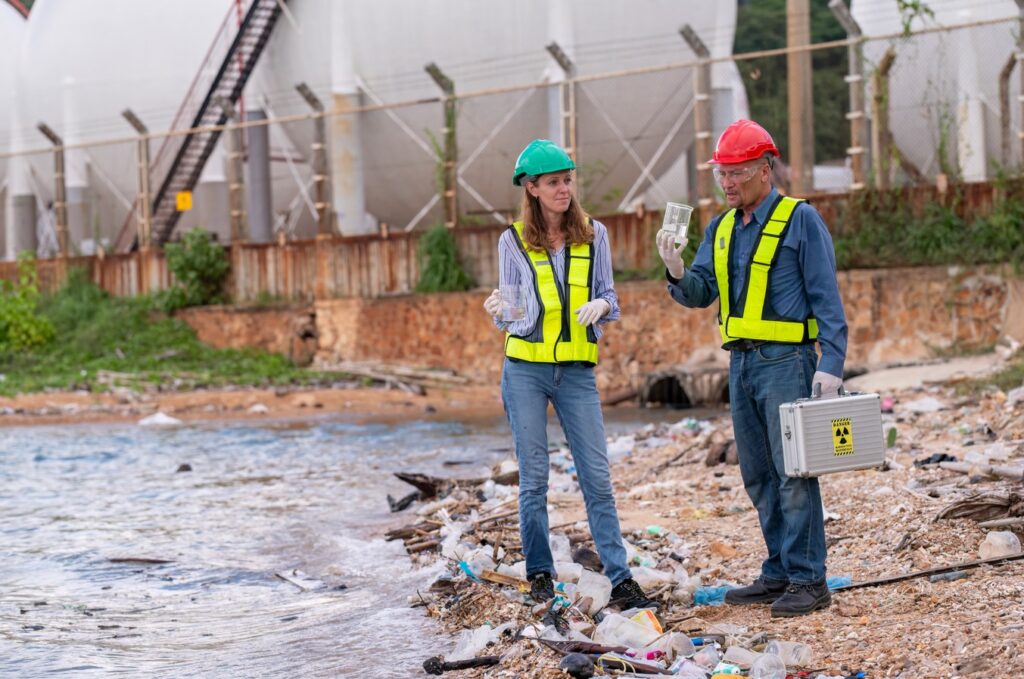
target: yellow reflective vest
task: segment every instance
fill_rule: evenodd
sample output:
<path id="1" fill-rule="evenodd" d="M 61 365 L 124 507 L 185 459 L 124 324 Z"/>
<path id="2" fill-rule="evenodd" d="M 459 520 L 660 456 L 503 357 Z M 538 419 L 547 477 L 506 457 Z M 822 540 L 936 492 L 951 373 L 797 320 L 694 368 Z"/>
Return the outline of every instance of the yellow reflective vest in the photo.
<path id="1" fill-rule="evenodd" d="M 595 365 L 599 359 L 596 335 L 591 326 L 581 326 L 572 315 L 574 310 L 593 299 L 593 269 L 594 243 L 566 245 L 565 280 L 557 282 L 548 251 L 531 251 L 523 238 L 523 222 L 515 222 L 509 228 L 514 231 L 521 251 L 529 260 L 533 274 L 533 288 L 540 305 L 540 315 L 532 332 L 522 337 L 506 333 L 505 355 L 511 358 L 540 363 L 584 362 Z"/>
<path id="2" fill-rule="evenodd" d="M 817 337 L 817 322 L 813 317 L 799 321 L 779 319 L 768 300 L 768 285 L 770 268 L 777 258 L 779 249 L 789 226 L 794 209 L 802 200 L 784 196 L 780 196 L 773 208 L 755 246 L 749 267 L 745 288 L 738 298 L 738 309 L 731 308 L 729 281 L 729 264 L 736 213 L 735 209 L 726 212 L 718 225 L 713 246 L 713 264 L 720 297 L 719 324 L 723 345 L 741 339 L 772 341 L 784 343 L 804 343 Z"/>

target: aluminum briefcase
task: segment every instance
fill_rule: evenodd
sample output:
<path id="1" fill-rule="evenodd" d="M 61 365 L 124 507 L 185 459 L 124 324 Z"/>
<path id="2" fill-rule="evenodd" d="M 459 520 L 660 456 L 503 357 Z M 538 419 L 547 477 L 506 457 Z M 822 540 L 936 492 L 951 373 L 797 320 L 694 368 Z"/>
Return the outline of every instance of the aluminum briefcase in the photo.
<path id="1" fill-rule="evenodd" d="M 780 419 L 786 475 L 793 477 L 811 477 L 829 473 L 882 466 L 885 461 L 885 448 L 881 424 L 880 396 L 872 393 L 843 393 L 837 397 L 801 399 L 780 405 Z"/>

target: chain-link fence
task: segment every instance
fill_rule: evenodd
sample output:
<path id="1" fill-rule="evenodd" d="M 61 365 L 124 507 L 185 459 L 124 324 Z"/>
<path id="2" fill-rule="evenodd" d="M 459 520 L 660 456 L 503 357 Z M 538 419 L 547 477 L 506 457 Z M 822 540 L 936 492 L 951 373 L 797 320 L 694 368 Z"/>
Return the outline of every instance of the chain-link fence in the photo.
<path id="1" fill-rule="evenodd" d="M 700 195 L 700 175 L 708 170 L 698 142 L 713 139 L 730 121 L 749 114 L 772 132 L 784 153 L 777 179 L 784 190 L 791 187 L 791 125 L 805 125 L 812 131 L 813 192 L 846 192 L 852 187 L 886 187 L 989 180 L 1021 166 L 1021 64 L 1017 64 L 1019 21 L 1008 19 L 816 46 L 807 51 L 813 64 L 814 110 L 794 115 L 786 106 L 786 50 L 740 55 L 729 60 L 697 61 L 557 79 L 547 82 L 462 93 L 456 79 L 452 101 L 441 93 L 411 101 L 399 101 L 401 89 L 360 81 L 360 93 L 323 102 L 326 114 L 295 113 L 294 101 L 247 100 L 243 109 L 261 111 L 264 118 L 227 126 L 189 196 L 184 196 L 175 233 L 201 226 L 225 243 L 293 244 L 288 265 L 255 264 L 246 271 L 295 270 L 302 292 L 284 283 L 267 284 L 277 296 L 309 298 L 319 268 L 316 262 L 296 263 L 295 256 L 324 257 L 323 249 L 297 246 L 318 236 L 391 239 L 455 219 L 461 228 L 500 229 L 517 214 L 520 191 L 509 181 L 516 156 L 529 139 L 550 136 L 571 149 L 578 163 L 578 191 L 583 204 L 595 215 L 650 213 L 669 201 L 720 201 L 713 182 L 708 196 Z M 32 248 L 43 258 L 57 255 L 62 231 L 67 234 L 69 256 L 129 250 L 141 216 L 143 140 L 149 142 L 149 196 L 161 185 L 163 135 L 135 138 L 127 135 L 109 142 L 67 143 L 61 160 L 53 147 L 21 141 L 34 151 L 3 154 L 6 253 Z M 415 246 L 385 247 L 392 271 L 368 287 L 352 283 L 369 277 L 336 273 L 346 267 L 382 267 L 372 247 L 350 261 L 332 263 L 336 294 L 379 294 L 409 290 L 415 283 Z M 494 235 L 461 238 L 470 259 L 493 258 Z M 650 265 L 649 254 L 630 242 L 630 254 L 616 253 L 616 267 L 641 270 Z M 326 139 L 324 174 L 317 169 L 320 134 Z M 261 283 L 240 282 L 246 297 L 257 297 Z M 493 265 L 476 263 L 479 278 L 489 280 Z M 701 68 L 712 72 L 709 91 L 701 91 Z M 253 169 L 261 147 L 270 172 Z M 711 115 L 701 124 L 696 108 L 708 101 Z M 28 236 L 10 222 L 33 225 Z M 335 257 L 350 257 L 348 249 L 337 247 Z"/>

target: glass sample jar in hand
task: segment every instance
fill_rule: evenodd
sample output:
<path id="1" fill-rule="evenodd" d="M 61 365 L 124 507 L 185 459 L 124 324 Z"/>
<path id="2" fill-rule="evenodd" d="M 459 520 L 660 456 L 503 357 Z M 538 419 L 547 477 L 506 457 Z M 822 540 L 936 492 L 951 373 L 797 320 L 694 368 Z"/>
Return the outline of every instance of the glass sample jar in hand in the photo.
<path id="1" fill-rule="evenodd" d="M 683 204 L 670 202 L 666 204 L 661 230 L 666 231 L 673 234 L 673 240 L 678 245 L 682 243 L 687 237 L 688 226 L 693 209 L 691 206 Z"/>
<path id="2" fill-rule="evenodd" d="M 522 285 L 505 285 L 500 287 L 501 305 L 501 317 L 503 321 L 510 322 L 524 320 L 526 313 L 526 300 L 527 288 Z"/>

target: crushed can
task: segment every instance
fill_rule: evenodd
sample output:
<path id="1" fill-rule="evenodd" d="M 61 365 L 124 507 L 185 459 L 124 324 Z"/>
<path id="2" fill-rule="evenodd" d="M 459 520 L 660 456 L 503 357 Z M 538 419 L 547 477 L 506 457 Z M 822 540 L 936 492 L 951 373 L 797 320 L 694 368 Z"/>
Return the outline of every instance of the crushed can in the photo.
<path id="1" fill-rule="evenodd" d="M 831 473 L 878 467 L 885 463 L 885 445 L 882 432 L 880 398 L 878 394 L 841 392 L 838 396 L 829 398 L 811 397 L 779 405 L 786 475 L 793 477 L 812 477 Z"/>

